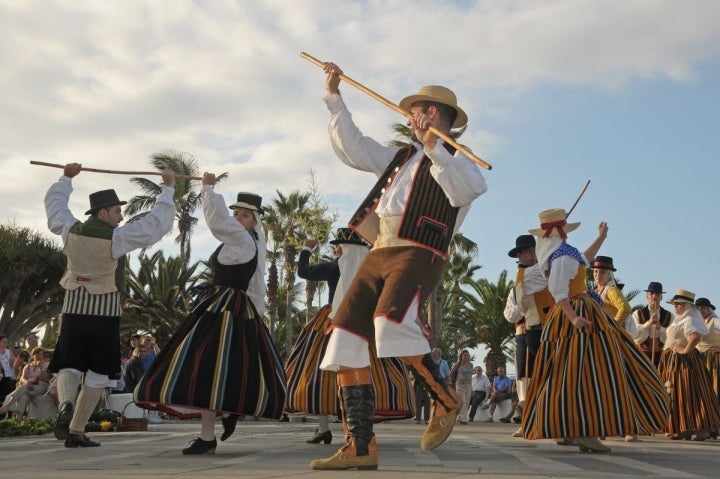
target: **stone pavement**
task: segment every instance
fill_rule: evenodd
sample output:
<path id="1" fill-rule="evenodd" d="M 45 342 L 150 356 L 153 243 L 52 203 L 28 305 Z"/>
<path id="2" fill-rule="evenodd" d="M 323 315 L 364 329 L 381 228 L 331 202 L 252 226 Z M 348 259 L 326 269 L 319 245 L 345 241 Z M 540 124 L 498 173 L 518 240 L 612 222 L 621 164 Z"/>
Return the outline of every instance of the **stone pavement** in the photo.
<path id="1" fill-rule="evenodd" d="M 720 441 L 675 441 L 662 436 L 646 437 L 635 443 L 626 443 L 620 438 L 609 438 L 606 442 L 614 451 L 609 454 L 582 453 L 575 447 L 557 445 L 551 440 L 531 441 L 510 437 L 517 425 L 497 423 L 471 423 L 465 426 L 457 425 L 447 442 L 433 451 L 421 451 L 419 441 L 424 427 L 409 420 L 376 425 L 380 459 L 379 471 L 313 471 L 307 466 L 311 459 L 333 455 L 340 442 L 340 424 L 330 424 L 335 436 L 331 445 L 314 445 L 304 443 L 312 434 L 315 424 L 307 422 L 242 421 L 234 435 L 219 446 L 215 455 L 183 456 L 179 451 L 199 433 L 199 422 L 176 420 L 150 426 L 148 432 L 94 433 L 89 436 L 103 444 L 100 448 L 67 449 L 51 435 L 0 439 L 0 461 L 3 477 L 9 479 L 49 479 L 177 477 L 223 479 L 230 478 L 323 478 L 442 479 L 484 476 L 503 478 L 698 478 L 717 477 L 720 469 Z M 222 429 L 218 420 L 216 430 L 218 437 Z"/>

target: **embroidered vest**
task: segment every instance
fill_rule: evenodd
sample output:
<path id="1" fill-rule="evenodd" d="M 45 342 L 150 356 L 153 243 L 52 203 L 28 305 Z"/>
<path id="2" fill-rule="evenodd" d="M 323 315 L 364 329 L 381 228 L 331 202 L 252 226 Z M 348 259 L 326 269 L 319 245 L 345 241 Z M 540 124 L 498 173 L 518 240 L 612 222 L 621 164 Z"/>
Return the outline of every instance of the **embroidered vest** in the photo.
<path id="1" fill-rule="evenodd" d="M 413 178 L 397 237 L 412 242 L 418 246 L 428 249 L 447 259 L 448 248 L 455 228 L 459 208 L 453 207 L 442 189 L 432 176 L 430 170 L 433 162 L 424 155 Z M 379 229 L 379 219 L 375 211 L 382 195 L 393 181 L 395 176 L 416 151 L 415 146 L 400 149 L 370 192 L 353 216 L 349 226 L 371 244 L 375 242 Z M 445 145 L 447 150 L 454 154 L 454 148 Z"/>
<path id="2" fill-rule="evenodd" d="M 529 328 L 538 324 L 544 325 L 547 320 L 547 314 L 555 302 L 547 287 L 542 290 L 529 296 L 525 295 L 523 291 L 520 301 L 523 306 L 523 309 L 526 313 L 525 318 L 526 324 Z M 524 278 L 525 268 L 521 266 L 518 270 L 516 277 L 516 287 L 521 286 Z"/>
<path id="3" fill-rule="evenodd" d="M 91 216 L 87 221 L 76 223 L 70 230 L 64 249 L 67 259 L 67 269 L 59 284 L 66 290 L 75 290 L 82 286 L 91 294 L 105 294 L 125 290 L 125 271 L 126 259 L 125 254 L 117 259 L 112 258 L 111 251 L 113 228 L 103 221 Z"/>
<path id="4" fill-rule="evenodd" d="M 648 339 L 640 345 L 641 350 L 646 351 L 650 351 L 654 350 L 658 352 L 662 350 L 662 342 L 659 337 L 652 338 L 648 336 Z M 670 325 L 672 318 L 670 312 L 661 307 L 659 317 L 659 323 L 661 327 L 666 328 Z M 637 310 L 639 323 L 643 324 L 649 321 L 650 315 L 649 307 L 647 305 Z M 655 347 L 653 348 L 653 339 L 655 342 Z"/>

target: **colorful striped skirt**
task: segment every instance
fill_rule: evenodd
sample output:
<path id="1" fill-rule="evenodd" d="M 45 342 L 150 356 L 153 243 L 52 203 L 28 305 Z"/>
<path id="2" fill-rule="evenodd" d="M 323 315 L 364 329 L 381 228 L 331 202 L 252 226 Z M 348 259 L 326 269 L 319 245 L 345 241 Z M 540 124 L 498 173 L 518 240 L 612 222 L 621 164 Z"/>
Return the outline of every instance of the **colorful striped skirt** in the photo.
<path id="1" fill-rule="evenodd" d="M 716 391 L 712 387 L 711 379 L 700 352 L 694 348 L 689 354 L 678 354 L 669 349 L 665 349 L 661 356 L 659 369 L 661 378 L 666 385 L 670 394 L 672 410 L 669 415 L 667 432 L 673 434 L 706 430 L 715 430 L 720 428 L 720 405 Z"/>
<path id="2" fill-rule="evenodd" d="M 286 380 L 281 360 L 267 328 L 244 292 L 223 286 L 210 286 L 200 296 L 194 308 L 153 362 L 134 391 L 135 401 L 145 407 L 161 409 L 162 404 L 279 419 L 283 412 Z"/>
<path id="3" fill-rule="evenodd" d="M 319 367 L 328 344 L 331 330 L 329 314 L 332 306 L 326 305 L 306 324 L 298 338 L 288 359 L 286 370 L 288 385 L 286 410 L 291 413 L 300 412 L 317 415 L 340 415 L 336 373 L 332 371 L 323 371 Z M 414 416 L 414 392 L 409 381 L 406 366 L 397 358 L 378 358 L 374 345 L 370 345 L 371 376 L 375 392 L 375 420 L 405 419 Z"/>
<path id="4" fill-rule="evenodd" d="M 711 383 L 712 387 L 716 394 L 719 402 L 720 400 L 720 351 L 706 351 L 704 354 L 706 367 L 709 371 Z"/>
<path id="5" fill-rule="evenodd" d="M 669 406 L 669 398 L 655 368 L 630 337 L 589 295 L 583 294 L 569 299 L 575 313 L 591 322 L 582 329 L 575 328 L 557 305 L 553 307 L 544 326 L 534 368 L 534 377 L 529 386 L 522 421 L 523 436 L 529 439 L 637 435 L 647 435 L 666 428 Z"/>

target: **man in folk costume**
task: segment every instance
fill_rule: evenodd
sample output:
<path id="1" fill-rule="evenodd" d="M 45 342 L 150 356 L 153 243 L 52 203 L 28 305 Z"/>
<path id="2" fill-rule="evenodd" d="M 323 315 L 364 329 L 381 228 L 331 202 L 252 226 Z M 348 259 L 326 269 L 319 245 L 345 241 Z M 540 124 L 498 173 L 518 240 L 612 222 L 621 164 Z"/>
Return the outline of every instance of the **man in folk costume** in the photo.
<path id="1" fill-rule="evenodd" d="M 48 371 L 57 373 L 57 388 L 59 399 L 59 412 L 54 430 L 55 438 L 65 441 L 65 447 L 95 447 L 101 444 L 91 440 L 84 434 L 86 424 L 106 387 L 115 387 L 120 374 L 120 353 L 119 324 L 122 310 L 121 293 L 125 285 L 126 254 L 136 249 L 150 247 L 171 230 L 176 211 L 173 198 L 175 181 L 175 174 L 169 170 L 162 171 L 164 186 L 151 212 L 134 222 L 119 227 L 122 220 L 121 206 L 127 202 L 119 200 L 114 190 L 103 190 L 90 194 L 90 208 L 85 214 L 91 216 L 84 223 L 76 219 L 67 206 L 72 189 L 72 178 L 81 172 L 81 164 L 71 163 L 65 166 L 63 176 L 46 192 L 45 203 L 49 229 L 62 237 L 68 267 L 60 283 L 65 290 L 60 333 Z M 78 396 L 82 376 L 82 387 Z"/>
<path id="2" fill-rule="evenodd" d="M 518 260 L 518 269 L 514 286 L 507 299 L 504 314 L 507 321 L 515 324 L 516 355 L 518 408 L 520 412 L 525 404 L 527 387 L 532 377 L 533 367 L 546 314 L 554 303 L 554 299 L 547 288 L 547 282 L 540 272 L 535 251 L 536 241 L 532 235 L 521 235 L 516 238 L 515 247 L 508 252 L 508 256 Z M 522 427 L 513 433 L 513 437 L 522 437 Z M 525 291 L 538 291 L 532 294 Z"/>
<path id="3" fill-rule="evenodd" d="M 673 320 L 673 314 L 661 306 L 662 295 L 664 294 L 662 283 L 658 282 L 650 282 L 646 291 L 647 305 L 634 311 L 632 314 L 635 324 L 635 333 L 633 338 L 640 348 L 652 361 L 655 366 L 658 367 L 664 344 L 666 340 L 666 330 Z"/>
<path id="4" fill-rule="evenodd" d="M 401 101 L 400 107 L 413 116 L 409 123 L 414 133 L 413 144 L 406 148 L 387 147 L 362 134 L 353 122 L 338 89 L 341 71 L 333 62 L 325 65 L 327 95 L 324 100 L 331 114 L 330 135 L 333 148 L 340 159 L 350 167 L 374 173 L 379 179 L 348 225 L 373 246 L 333 318 L 333 333 L 321 366 L 328 370 L 337 370 L 344 412 L 346 443 L 330 458 L 311 461 L 312 469 L 377 469 L 378 460 L 373 428 L 373 387 L 370 376 L 368 344 L 374 340 L 379 357 L 400 357 L 433 398 L 432 416 L 421 441 L 421 448 L 429 450 L 441 445 L 452 431 L 458 412 L 457 396 L 440 377 L 419 317 L 421 307 L 427 296 L 441 280 L 450 240 L 464 218 L 471 202 L 488 189 L 479 168 L 468 158 L 450 150 L 429 130 L 430 125 L 446 133 L 467 123 L 467 115 L 458 105 L 453 91 L 439 86 L 428 86 Z"/>

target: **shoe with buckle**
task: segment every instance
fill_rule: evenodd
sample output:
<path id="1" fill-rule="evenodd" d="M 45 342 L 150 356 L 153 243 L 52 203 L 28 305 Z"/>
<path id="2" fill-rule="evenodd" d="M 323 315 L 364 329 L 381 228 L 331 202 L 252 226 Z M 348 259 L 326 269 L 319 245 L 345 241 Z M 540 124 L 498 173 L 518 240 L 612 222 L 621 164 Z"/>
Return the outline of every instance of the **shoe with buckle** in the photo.
<path id="1" fill-rule="evenodd" d="M 65 448 L 90 447 L 98 447 L 101 445 L 99 442 L 93 441 L 85 434 L 75 434 L 69 433 L 65 441 Z"/>
<path id="2" fill-rule="evenodd" d="M 69 435 L 69 426 L 73 416 L 73 405 L 69 402 L 65 402 L 60 408 L 53 431 L 55 438 L 59 440 L 66 440 Z"/>
<path id="3" fill-rule="evenodd" d="M 189 446 L 183 449 L 182 452 L 183 455 L 195 455 L 214 454 L 217 446 L 217 441 L 214 437 L 212 441 L 206 441 L 199 438 L 190 441 Z"/>
<path id="4" fill-rule="evenodd" d="M 238 420 L 240 416 L 236 414 L 230 414 L 226 417 L 221 417 L 221 421 L 224 429 L 220 439 L 224 441 L 228 438 L 234 433 L 236 426 Z"/>

